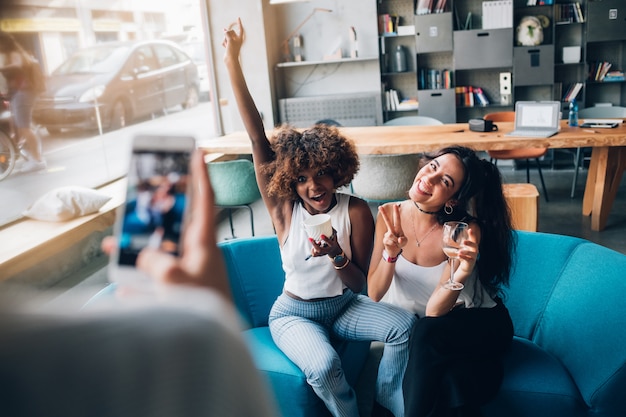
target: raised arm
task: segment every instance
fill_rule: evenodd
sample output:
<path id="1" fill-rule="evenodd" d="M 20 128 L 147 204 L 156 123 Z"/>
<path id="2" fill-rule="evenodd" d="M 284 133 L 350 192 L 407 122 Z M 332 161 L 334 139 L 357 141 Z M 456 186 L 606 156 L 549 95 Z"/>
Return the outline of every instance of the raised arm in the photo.
<path id="1" fill-rule="evenodd" d="M 245 38 L 245 31 L 240 18 L 235 23 L 231 23 L 228 28 L 224 30 L 224 38 L 223 45 L 225 49 L 224 61 L 228 72 L 238 109 L 252 144 L 253 157 L 258 185 L 264 201 L 277 228 L 282 230 L 285 217 L 285 201 L 270 197 L 267 193 L 268 176 L 261 173 L 259 167 L 263 164 L 271 161 L 274 157 L 269 141 L 266 135 L 264 126 L 258 110 L 250 93 L 239 61 L 241 48 Z M 239 33 L 235 29 L 238 25 Z"/>

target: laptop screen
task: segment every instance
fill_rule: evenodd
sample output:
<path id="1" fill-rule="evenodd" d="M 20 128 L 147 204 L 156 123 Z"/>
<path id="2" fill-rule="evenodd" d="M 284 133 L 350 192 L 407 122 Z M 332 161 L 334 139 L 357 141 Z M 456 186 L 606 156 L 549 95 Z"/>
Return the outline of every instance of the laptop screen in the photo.
<path id="1" fill-rule="evenodd" d="M 521 101 L 516 103 L 516 109 L 515 124 L 516 128 L 548 128 L 558 128 L 559 120 L 560 106 L 560 102 L 523 102 Z"/>

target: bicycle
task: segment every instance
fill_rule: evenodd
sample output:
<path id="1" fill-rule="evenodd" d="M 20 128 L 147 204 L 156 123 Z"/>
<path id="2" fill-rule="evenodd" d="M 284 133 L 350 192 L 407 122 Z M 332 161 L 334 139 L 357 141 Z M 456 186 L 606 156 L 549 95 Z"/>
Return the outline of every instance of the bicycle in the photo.
<path id="1" fill-rule="evenodd" d="M 23 148 L 24 140 L 18 140 L 16 132 L 13 123 L 13 117 L 11 112 L 9 99 L 4 95 L 0 95 L 0 182 L 8 177 L 13 171 L 17 163 L 20 159 L 29 160 L 27 153 Z"/>

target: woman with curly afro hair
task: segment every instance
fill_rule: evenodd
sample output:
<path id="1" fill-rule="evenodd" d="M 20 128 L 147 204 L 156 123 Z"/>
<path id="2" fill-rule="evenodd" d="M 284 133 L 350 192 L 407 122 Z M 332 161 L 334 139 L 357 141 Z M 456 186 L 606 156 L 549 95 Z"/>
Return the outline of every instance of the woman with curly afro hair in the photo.
<path id="1" fill-rule="evenodd" d="M 330 340 L 378 341 L 385 343 L 376 385 L 376 398 L 379 408 L 398 417 L 403 416 L 402 380 L 408 358 L 408 337 L 415 318 L 411 313 L 398 307 L 375 302 L 363 294 L 373 244 L 374 222 L 370 208 L 365 201 L 347 194 L 337 193 L 336 189 L 350 183 L 359 166 L 355 146 L 334 127 L 320 124 L 303 131 L 282 127 L 278 129 L 271 141 L 266 137 L 263 123 L 248 89 L 239 60 L 239 54 L 245 36 L 242 24 L 239 20 L 224 31 L 225 62 L 239 110 L 250 138 L 258 185 L 274 226 L 279 241 L 283 267 L 286 277 L 283 292 L 274 303 L 269 318 L 270 331 L 276 344 L 303 372 L 315 392 L 323 401 L 333 416 L 359 416 L 355 393 L 345 378 L 340 359 Z M 320 243 L 308 238 L 302 221 L 320 213 L 330 214 L 333 227 L 332 236 L 322 236 Z"/>

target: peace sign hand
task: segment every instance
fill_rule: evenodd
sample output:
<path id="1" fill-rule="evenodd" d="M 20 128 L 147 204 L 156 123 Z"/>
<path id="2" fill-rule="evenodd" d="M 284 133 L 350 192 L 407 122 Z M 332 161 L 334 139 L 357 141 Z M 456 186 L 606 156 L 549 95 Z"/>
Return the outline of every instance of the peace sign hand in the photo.
<path id="1" fill-rule="evenodd" d="M 385 210 L 385 206 L 379 206 L 378 210 L 384 221 L 387 229 L 383 237 L 383 244 L 389 256 L 397 256 L 401 250 L 409 242 L 403 231 L 401 226 L 400 205 L 394 203 L 391 207 L 391 213 Z"/>

